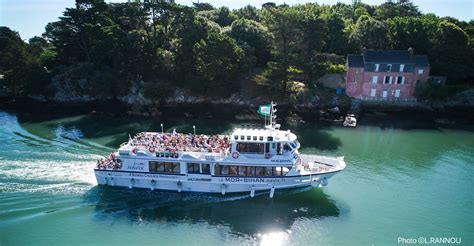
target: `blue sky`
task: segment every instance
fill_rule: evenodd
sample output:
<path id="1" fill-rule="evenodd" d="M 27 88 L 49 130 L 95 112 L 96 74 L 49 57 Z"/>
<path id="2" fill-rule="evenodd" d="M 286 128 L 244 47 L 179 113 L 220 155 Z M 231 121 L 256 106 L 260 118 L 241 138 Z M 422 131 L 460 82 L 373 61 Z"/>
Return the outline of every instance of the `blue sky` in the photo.
<path id="1" fill-rule="evenodd" d="M 74 6 L 75 0 L 0 0 L 0 25 L 9 27 L 19 32 L 22 38 L 26 40 L 36 35 L 40 35 L 44 32 L 44 28 L 47 23 L 54 21 L 61 15 L 65 8 Z M 423 13 L 433 13 L 439 16 L 451 16 L 461 20 L 468 21 L 474 19 L 474 0 L 412 0 Z M 320 0 L 316 1 L 302 0 L 287 0 L 283 1 L 277 0 L 218 0 L 201 0 L 201 2 L 208 2 L 217 7 L 222 6 L 227 6 L 230 8 L 239 8 L 249 4 L 259 7 L 266 2 L 274 2 L 278 4 L 285 3 L 290 5 L 309 2 L 317 2 L 320 4 L 334 4 L 338 2 L 351 3 L 353 0 L 342 0 L 338 1 L 332 0 Z M 379 4 L 385 2 L 385 0 L 362 0 L 363 3 L 370 4 Z M 188 5 L 192 4 L 193 0 L 176 0 L 177 3 Z M 108 2 L 123 2 L 127 0 L 113 0 Z"/>

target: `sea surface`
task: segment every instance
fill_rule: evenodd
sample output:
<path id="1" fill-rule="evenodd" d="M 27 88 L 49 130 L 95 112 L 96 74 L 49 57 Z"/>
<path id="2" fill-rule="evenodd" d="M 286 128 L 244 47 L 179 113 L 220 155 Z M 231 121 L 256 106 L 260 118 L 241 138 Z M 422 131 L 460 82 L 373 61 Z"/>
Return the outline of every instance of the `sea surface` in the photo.
<path id="1" fill-rule="evenodd" d="M 160 123 L 164 124 L 165 132 L 175 128 L 183 132 L 191 132 L 194 124 L 198 133 L 229 133 L 236 125 L 228 121 L 192 119 L 183 120 L 163 119 L 118 118 L 88 115 L 62 116 L 46 116 L 0 111 L 0 245 L 249 245 L 398 245 L 400 239 L 442 237 L 454 237 L 465 245 L 474 245 L 474 132 L 442 129 L 398 129 L 394 127 L 361 126 L 354 129 L 306 124 L 295 126 L 282 124 L 297 134 L 302 145 L 301 153 L 309 154 L 345 155 L 347 169 L 329 180 L 329 185 L 323 189 L 312 189 L 277 191 L 273 200 L 264 194 L 251 198 L 246 194 L 228 196 L 125 189 L 97 186 L 93 173 L 96 159 L 109 153 L 132 135 L 140 131 L 161 131 Z"/>

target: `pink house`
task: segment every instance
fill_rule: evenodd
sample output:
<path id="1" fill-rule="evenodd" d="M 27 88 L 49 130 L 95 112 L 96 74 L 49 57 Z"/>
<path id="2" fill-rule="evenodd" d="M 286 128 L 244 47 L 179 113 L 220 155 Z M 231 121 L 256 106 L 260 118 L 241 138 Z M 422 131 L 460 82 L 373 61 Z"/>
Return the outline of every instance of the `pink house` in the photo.
<path id="1" fill-rule="evenodd" d="M 413 93 L 416 83 L 429 80 L 430 67 L 428 59 L 426 55 L 413 55 L 413 49 L 406 50 L 364 50 L 362 54 L 358 55 L 349 54 L 347 58 L 346 67 L 345 82 L 346 94 L 351 97 L 363 100 L 416 100 Z"/>

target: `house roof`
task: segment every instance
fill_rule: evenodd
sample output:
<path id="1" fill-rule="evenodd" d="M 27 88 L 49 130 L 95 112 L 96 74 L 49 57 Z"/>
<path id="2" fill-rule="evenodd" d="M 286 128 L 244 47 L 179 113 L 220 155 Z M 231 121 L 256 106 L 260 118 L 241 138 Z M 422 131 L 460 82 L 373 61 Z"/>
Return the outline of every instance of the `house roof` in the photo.
<path id="1" fill-rule="evenodd" d="M 425 55 L 414 55 L 413 58 L 415 62 L 415 64 L 419 67 L 429 67 L 429 61 L 427 56 Z"/>
<path id="2" fill-rule="evenodd" d="M 399 51 L 401 50 L 388 51 L 382 50 L 384 51 L 378 50 L 367 50 L 364 54 L 364 61 L 367 63 L 413 63 L 409 51 Z"/>
<path id="3" fill-rule="evenodd" d="M 427 55 L 411 55 L 408 50 L 366 50 L 361 55 L 355 54 L 350 54 L 347 56 L 348 62 L 349 67 L 363 67 L 367 63 L 377 63 L 408 64 L 414 64 L 419 67 L 429 67 L 429 61 Z"/>
<path id="4" fill-rule="evenodd" d="M 349 54 L 347 58 L 348 59 L 348 63 L 349 67 L 364 67 L 364 63 L 362 55 L 357 55 Z"/>

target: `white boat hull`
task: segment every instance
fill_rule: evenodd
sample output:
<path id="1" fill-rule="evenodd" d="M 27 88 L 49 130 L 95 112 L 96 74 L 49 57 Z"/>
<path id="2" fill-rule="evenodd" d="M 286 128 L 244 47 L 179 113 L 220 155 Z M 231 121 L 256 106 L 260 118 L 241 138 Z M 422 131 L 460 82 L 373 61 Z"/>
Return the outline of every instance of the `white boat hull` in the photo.
<path id="1" fill-rule="evenodd" d="M 257 191 L 270 191 L 280 189 L 296 188 L 313 186 L 314 187 L 319 187 L 327 185 L 328 179 L 340 171 L 336 171 L 295 176 L 263 177 L 224 176 L 197 175 L 187 174 L 169 174 L 147 173 L 123 171 L 103 170 L 95 169 L 94 172 L 99 185 L 133 188 L 141 188 L 153 190 L 165 190 L 181 192 L 195 192 L 218 193 L 224 194 L 228 193 L 249 192 L 253 194 Z"/>

